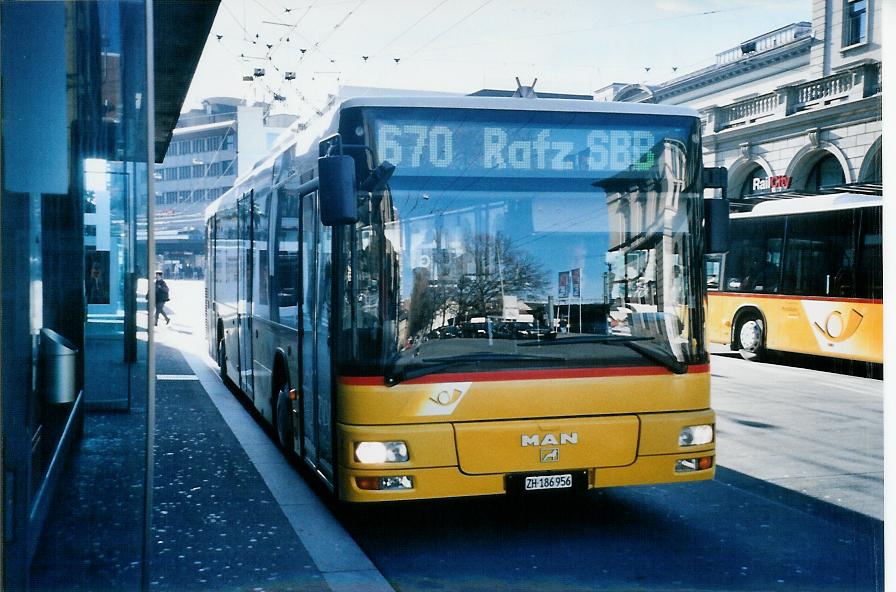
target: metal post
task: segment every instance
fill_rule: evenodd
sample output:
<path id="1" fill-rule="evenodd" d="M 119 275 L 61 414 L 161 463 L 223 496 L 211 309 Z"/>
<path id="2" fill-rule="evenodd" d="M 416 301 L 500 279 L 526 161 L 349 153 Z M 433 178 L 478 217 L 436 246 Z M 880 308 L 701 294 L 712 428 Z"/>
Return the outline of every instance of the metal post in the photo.
<path id="1" fill-rule="evenodd" d="M 155 359 L 154 326 L 150 318 L 155 306 L 155 291 L 152 286 L 148 286 L 147 330 L 148 334 L 147 361 L 147 393 L 146 416 L 144 493 L 144 532 L 141 559 L 141 591 L 148 592 L 150 585 L 150 559 L 149 554 L 152 547 L 152 529 L 151 524 L 153 501 L 154 463 L 155 395 Z M 152 0 L 145 0 L 146 20 L 146 111 L 147 135 L 146 139 L 147 209 L 147 282 L 152 277 L 151 273 L 155 262 L 155 244 L 153 223 L 155 211 L 154 170 L 155 149 L 154 132 L 155 122 L 154 113 L 155 107 L 154 84 L 154 37 L 153 4 Z M 128 296 L 136 299 L 136 293 Z"/>

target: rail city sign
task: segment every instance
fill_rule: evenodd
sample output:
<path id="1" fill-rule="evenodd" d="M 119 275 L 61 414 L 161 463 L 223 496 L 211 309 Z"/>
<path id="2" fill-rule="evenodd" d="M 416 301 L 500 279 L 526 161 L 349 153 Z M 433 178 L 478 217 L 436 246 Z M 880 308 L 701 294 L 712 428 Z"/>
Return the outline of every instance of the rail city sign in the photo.
<path id="1" fill-rule="evenodd" d="M 792 177 L 788 176 L 773 176 L 765 178 L 754 178 L 752 184 L 752 191 L 755 192 L 766 191 L 777 192 L 786 190 L 790 188 L 792 181 Z"/>

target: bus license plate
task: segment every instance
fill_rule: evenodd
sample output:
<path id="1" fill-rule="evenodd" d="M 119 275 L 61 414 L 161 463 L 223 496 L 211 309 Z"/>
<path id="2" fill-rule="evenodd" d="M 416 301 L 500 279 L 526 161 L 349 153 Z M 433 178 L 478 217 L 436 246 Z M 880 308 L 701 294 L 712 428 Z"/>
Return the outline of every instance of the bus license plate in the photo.
<path id="1" fill-rule="evenodd" d="M 524 486 L 524 491 L 531 491 L 551 489 L 558 489 L 571 488 L 573 484 L 572 474 L 557 474 L 553 475 L 547 475 L 529 476 L 525 477 Z"/>

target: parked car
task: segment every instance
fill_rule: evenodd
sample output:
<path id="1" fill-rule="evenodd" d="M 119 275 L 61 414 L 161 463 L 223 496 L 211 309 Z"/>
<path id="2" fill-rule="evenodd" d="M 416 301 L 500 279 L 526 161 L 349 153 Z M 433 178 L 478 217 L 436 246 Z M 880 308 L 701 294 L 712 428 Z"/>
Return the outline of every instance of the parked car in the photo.
<path id="1" fill-rule="evenodd" d="M 427 336 L 430 339 L 447 339 L 462 337 L 462 332 L 459 327 L 452 325 L 447 325 L 442 327 L 437 328 L 430 332 Z"/>

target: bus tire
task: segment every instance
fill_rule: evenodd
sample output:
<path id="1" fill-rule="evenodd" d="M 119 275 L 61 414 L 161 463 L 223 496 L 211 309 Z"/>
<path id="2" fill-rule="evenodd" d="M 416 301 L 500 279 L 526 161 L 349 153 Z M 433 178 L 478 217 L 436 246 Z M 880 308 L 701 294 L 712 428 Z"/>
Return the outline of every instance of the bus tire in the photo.
<path id="1" fill-rule="evenodd" d="M 737 348 L 742 358 L 751 361 L 762 361 L 765 357 L 766 353 L 765 346 L 765 340 L 766 334 L 764 321 L 757 314 L 752 314 L 743 318 L 738 325 L 736 333 L 737 343 Z"/>
<path id="2" fill-rule="evenodd" d="M 217 346 L 217 363 L 219 367 L 219 375 L 223 382 L 227 382 L 226 357 L 226 349 L 224 339 L 219 339 Z"/>
<path id="3" fill-rule="evenodd" d="M 276 397 L 275 426 L 279 442 L 288 453 L 294 451 L 294 443 L 292 417 L 292 407 L 289 393 L 290 389 L 288 384 L 284 383 L 278 391 Z"/>

